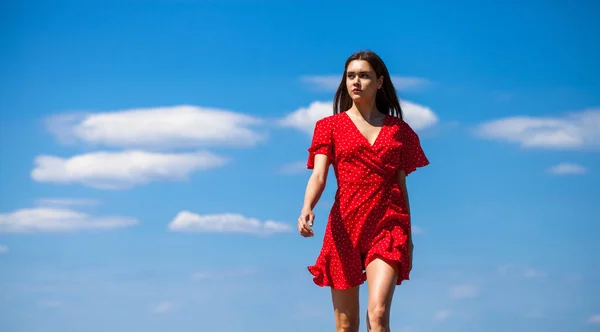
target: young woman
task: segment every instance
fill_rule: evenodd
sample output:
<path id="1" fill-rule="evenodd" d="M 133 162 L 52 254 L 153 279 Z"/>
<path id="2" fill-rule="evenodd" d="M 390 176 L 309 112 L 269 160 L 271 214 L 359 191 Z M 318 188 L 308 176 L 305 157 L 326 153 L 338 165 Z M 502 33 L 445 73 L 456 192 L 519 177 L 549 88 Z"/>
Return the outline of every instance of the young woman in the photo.
<path id="1" fill-rule="evenodd" d="M 333 167 L 338 184 L 333 206 L 330 212 L 321 251 L 314 265 L 307 267 L 316 285 L 323 287 L 328 285 L 331 289 L 337 331 L 359 331 L 359 286 L 367 281 L 369 290 L 366 320 L 368 331 L 389 331 L 389 316 L 394 288 L 404 280 L 408 280 L 412 265 L 412 245 L 410 211 L 405 176 L 418 168 L 430 164 L 420 145 L 419 137 L 403 119 L 400 104 L 386 66 L 377 54 L 369 51 L 361 51 L 350 56 L 346 62 L 343 78 L 334 97 L 333 114 L 317 121 L 309 152 L 307 167 L 313 170 L 307 185 L 304 203 L 298 222 L 298 230 L 303 237 L 315 236 L 312 228 L 315 217 L 312 211 L 325 187 L 330 163 Z"/>

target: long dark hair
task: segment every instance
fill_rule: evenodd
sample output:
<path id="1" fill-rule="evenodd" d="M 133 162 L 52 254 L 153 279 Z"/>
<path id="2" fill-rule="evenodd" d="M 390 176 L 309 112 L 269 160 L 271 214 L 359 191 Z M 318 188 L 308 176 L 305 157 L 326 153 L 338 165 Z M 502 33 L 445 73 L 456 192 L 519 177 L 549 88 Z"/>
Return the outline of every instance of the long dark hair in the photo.
<path id="1" fill-rule="evenodd" d="M 346 111 L 351 108 L 353 103 L 351 98 L 348 93 L 346 85 L 346 73 L 349 63 L 355 60 L 367 60 L 376 73 L 376 79 L 382 76 L 384 77 L 383 84 L 376 94 L 376 107 L 379 112 L 397 117 L 403 119 L 400 103 L 387 68 L 382 59 L 375 53 L 368 50 L 363 51 L 359 51 L 351 55 L 347 60 L 344 67 L 344 71 L 342 79 L 335 94 L 333 106 L 333 113 L 336 114 Z"/>

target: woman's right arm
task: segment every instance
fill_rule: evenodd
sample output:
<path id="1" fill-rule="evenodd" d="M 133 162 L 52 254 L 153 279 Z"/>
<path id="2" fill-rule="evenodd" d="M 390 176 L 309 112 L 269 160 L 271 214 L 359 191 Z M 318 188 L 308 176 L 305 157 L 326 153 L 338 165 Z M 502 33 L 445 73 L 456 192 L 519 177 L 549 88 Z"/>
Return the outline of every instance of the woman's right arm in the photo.
<path id="1" fill-rule="evenodd" d="M 312 228 L 314 220 L 314 214 L 312 211 L 319 200 L 326 186 L 326 184 L 330 162 L 328 157 L 323 154 L 315 154 L 314 167 L 311 175 L 308 181 L 305 193 L 304 202 L 298 222 L 298 230 L 302 236 L 306 237 L 315 236 Z"/>

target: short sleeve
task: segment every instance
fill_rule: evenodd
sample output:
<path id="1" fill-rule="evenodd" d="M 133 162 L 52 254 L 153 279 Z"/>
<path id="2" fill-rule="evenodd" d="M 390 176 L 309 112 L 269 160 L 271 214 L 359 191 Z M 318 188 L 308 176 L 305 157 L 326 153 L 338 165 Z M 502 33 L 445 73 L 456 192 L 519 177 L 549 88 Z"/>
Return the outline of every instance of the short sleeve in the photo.
<path id="1" fill-rule="evenodd" d="M 416 170 L 417 168 L 429 165 L 429 161 L 426 156 L 421 146 L 419 137 L 415 132 L 406 122 L 402 122 L 401 130 L 403 131 L 402 138 L 402 146 L 400 154 L 400 169 L 404 170 L 406 176 Z"/>
<path id="2" fill-rule="evenodd" d="M 308 150 L 309 154 L 307 164 L 307 169 L 314 169 L 314 163 L 315 155 L 319 154 L 323 154 L 329 157 L 330 161 L 333 161 L 333 135 L 332 130 L 333 130 L 330 118 L 324 118 L 317 121 L 315 125 L 312 141 L 311 145 Z"/>

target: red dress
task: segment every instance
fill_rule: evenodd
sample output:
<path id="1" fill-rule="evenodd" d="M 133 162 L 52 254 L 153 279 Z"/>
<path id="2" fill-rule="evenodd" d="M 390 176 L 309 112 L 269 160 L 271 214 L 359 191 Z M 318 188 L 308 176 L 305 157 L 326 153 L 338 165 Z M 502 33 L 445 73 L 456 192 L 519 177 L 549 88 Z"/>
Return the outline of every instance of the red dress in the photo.
<path id="1" fill-rule="evenodd" d="M 427 166 L 429 162 L 421 147 L 419 138 L 409 125 L 401 119 L 387 115 L 378 136 L 372 146 L 358 129 L 345 111 L 335 115 L 331 115 L 317 121 L 309 152 L 307 168 L 314 169 L 314 158 L 317 153 L 327 155 L 332 164 L 338 185 L 333 206 L 330 212 L 321 251 L 314 265 L 307 267 L 313 278 L 314 283 L 322 287 L 329 286 L 335 289 L 346 289 L 362 284 L 366 279 L 365 267 L 375 258 L 381 258 L 393 264 L 399 264 L 400 271 L 396 284 L 409 279 L 409 252 L 408 243 L 411 232 L 410 217 L 406 210 L 403 194 L 396 180 L 397 170 L 402 169 L 408 175 L 418 167 Z"/>

